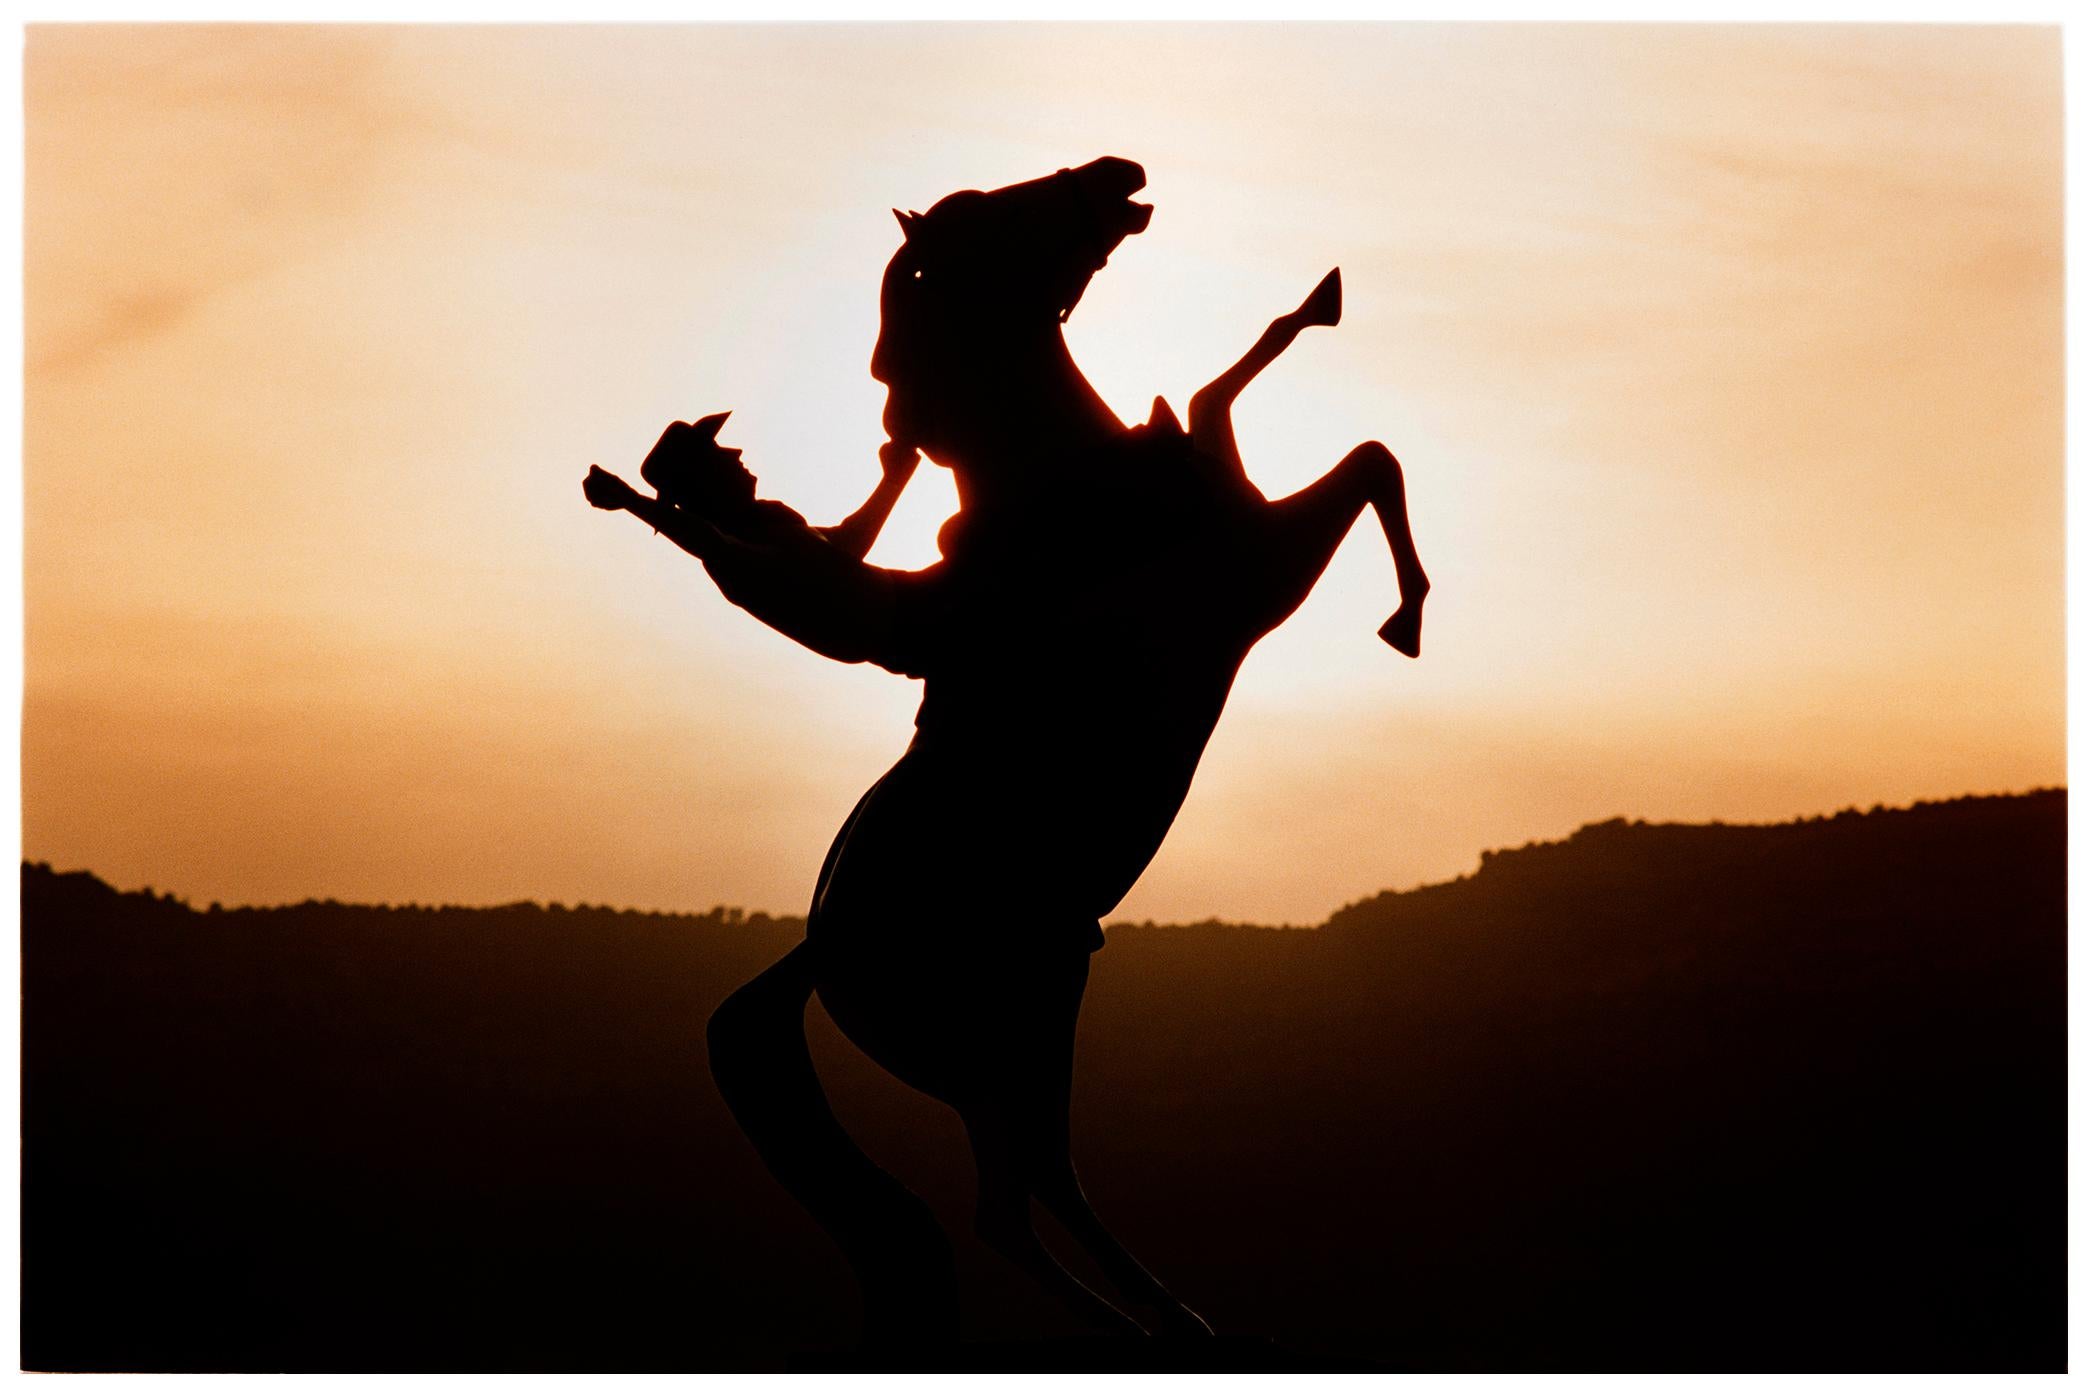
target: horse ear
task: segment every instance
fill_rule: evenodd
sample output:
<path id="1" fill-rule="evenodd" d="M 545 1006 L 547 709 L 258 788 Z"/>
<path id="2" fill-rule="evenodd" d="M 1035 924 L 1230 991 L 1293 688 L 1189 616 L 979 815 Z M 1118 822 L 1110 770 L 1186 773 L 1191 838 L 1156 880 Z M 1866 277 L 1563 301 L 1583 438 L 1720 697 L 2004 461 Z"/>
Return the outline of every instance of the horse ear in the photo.
<path id="1" fill-rule="evenodd" d="M 906 239 L 910 240 L 920 219 L 921 215 L 915 212 L 903 212 L 895 208 L 892 211 L 902 230 L 902 234 Z"/>

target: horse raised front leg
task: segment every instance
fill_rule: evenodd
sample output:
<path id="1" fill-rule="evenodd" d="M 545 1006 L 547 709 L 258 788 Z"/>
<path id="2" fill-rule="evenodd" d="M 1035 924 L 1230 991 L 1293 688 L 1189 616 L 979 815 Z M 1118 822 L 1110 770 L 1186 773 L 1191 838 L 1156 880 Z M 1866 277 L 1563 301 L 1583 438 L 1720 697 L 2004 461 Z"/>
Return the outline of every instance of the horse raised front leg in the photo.
<path id="1" fill-rule="evenodd" d="M 1377 632 L 1390 646 L 1411 657 L 1419 656 L 1422 604 L 1430 587 L 1411 538 L 1402 469 L 1390 450 L 1374 440 L 1358 446 L 1317 482 L 1268 506 L 1273 523 L 1273 545 L 1267 559 L 1273 609 L 1270 629 L 1289 616 L 1311 591 L 1364 506 L 1375 509 L 1392 554 L 1401 596 L 1399 608 Z"/>
<path id="2" fill-rule="evenodd" d="M 1275 319 L 1245 356 L 1215 380 L 1198 390 L 1189 401 L 1189 432 L 1198 450 L 1228 467 L 1243 483 L 1246 477 L 1237 446 L 1231 414 L 1234 403 L 1248 384 L 1288 349 L 1305 327 L 1339 325 L 1343 303 L 1339 267 L 1329 272 L 1298 309 Z"/>

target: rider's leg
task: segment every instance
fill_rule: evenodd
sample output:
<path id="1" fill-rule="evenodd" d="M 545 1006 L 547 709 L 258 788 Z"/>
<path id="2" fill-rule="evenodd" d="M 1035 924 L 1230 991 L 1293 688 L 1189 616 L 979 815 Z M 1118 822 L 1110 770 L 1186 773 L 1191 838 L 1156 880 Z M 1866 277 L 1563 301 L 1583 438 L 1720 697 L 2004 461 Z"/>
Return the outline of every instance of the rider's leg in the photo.
<path id="1" fill-rule="evenodd" d="M 1406 508 L 1403 473 L 1397 460 L 1383 444 L 1373 441 L 1357 447 L 1317 482 L 1269 506 L 1275 540 L 1265 563 L 1272 605 L 1269 628 L 1287 618 L 1311 590 L 1364 506 L 1375 509 L 1392 553 L 1401 593 L 1400 607 L 1378 632 L 1386 642 L 1408 656 L 1418 656 L 1423 602 L 1430 586 L 1413 545 Z"/>
<path id="2" fill-rule="evenodd" d="M 1341 312 L 1341 277 L 1338 268 L 1328 273 L 1298 309 L 1273 321 L 1243 358 L 1191 397 L 1189 405 L 1189 433 L 1199 451 L 1243 472 L 1231 418 L 1231 408 L 1244 388 L 1293 343 L 1304 327 L 1338 324 Z"/>

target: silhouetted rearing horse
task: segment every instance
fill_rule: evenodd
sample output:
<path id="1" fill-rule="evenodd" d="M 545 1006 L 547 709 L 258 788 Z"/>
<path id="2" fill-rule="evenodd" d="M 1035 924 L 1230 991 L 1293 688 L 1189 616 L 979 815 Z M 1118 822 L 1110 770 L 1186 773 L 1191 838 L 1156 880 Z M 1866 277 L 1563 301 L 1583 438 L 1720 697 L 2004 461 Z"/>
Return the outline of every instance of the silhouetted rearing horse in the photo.
<path id="1" fill-rule="evenodd" d="M 944 561 L 919 573 L 888 571 L 786 519 L 741 531 L 639 495 L 597 470 L 587 490 L 597 506 L 629 508 L 700 558 L 728 598 L 818 652 L 926 679 L 911 748 L 861 799 L 832 845 L 814 895 L 806 942 L 727 1001 L 710 1022 L 711 1067 L 731 1108 L 775 1174 L 838 1240 L 862 1280 L 869 1341 L 937 1340 L 954 1334 L 955 1288 L 947 1241 L 924 1205 L 853 1146 L 830 1112 L 806 1051 L 802 1013 L 813 990 L 844 1034 L 886 1069 L 960 1112 L 978 1162 L 977 1233 L 1081 1313 L 1128 1333 L 1142 1328 L 1059 1266 L 1035 1237 L 1029 1204 L 1043 1203 L 1154 1330 L 1205 1333 L 1203 1321 L 1150 1276 L 1094 1216 L 1075 1177 L 1067 1136 L 1074 1030 L 1100 923 L 1145 869 L 1178 811 L 1244 655 L 1302 602 L 1364 506 L 1375 507 L 1395 554 L 1404 604 L 1380 634 L 1416 653 L 1425 582 L 1408 537 L 1400 466 L 1381 444 L 1360 446 L 1310 488 L 1267 502 L 1241 469 L 1227 417 L 1234 395 L 1306 325 L 1339 319 L 1337 276 L 1193 401 L 1188 434 L 1158 401 L 1151 422 L 1127 430 L 1074 366 L 1059 329 L 1094 272 L 1152 213 L 1129 199 L 1145 178 L 1130 161 L 1105 159 L 1031 183 L 952 195 L 924 214 L 899 214 L 907 239 L 886 270 L 873 374 L 889 388 L 884 422 L 897 459 L 917 449 L 954 471 L 961 507 L 943 533 Z"/>

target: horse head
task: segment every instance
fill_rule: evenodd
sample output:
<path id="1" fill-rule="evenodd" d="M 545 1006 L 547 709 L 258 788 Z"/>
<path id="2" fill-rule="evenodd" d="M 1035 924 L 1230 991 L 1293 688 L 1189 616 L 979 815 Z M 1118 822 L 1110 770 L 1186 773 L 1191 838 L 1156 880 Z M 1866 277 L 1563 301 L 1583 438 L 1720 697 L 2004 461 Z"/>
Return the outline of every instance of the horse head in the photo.
<path id="1" fill-rule="evenodd" d="M 1153 209 L 1128 197 L 1146 183 L 1143 168 L 1127 159 L 1105 157 L 1078 167 L 990 191 L 964 190 L 942 198 L 925 213 L 894 211 L 905 240 L 886 268 L 881 295 L 882 327 L 870 370 L 892 390 L 886 425 L 895 434 L 925 441 L 930 420 L 946 420 L 970 403 L 984 404 L 1000 395 L 990 377 L 1023 349 L 1064 344 L 1058 333 L 1091 279 L 1124 239 L 1147 228 Z"/>

